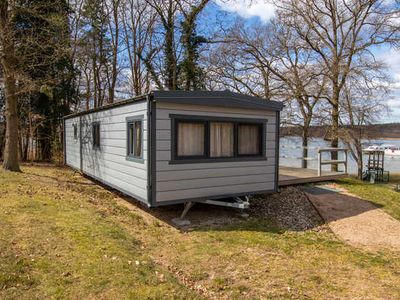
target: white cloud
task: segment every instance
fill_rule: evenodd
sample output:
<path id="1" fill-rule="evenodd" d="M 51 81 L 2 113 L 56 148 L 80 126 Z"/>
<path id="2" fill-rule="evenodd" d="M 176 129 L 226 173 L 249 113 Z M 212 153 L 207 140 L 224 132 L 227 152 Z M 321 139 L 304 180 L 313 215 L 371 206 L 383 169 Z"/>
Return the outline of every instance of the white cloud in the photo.
<path id="1" fill-rule="evenodd" d="M 390 121 L 395 122 L 400 122 L 400 51 L 393 49 L 389 49 L 380 55 L 383 60 L 385 61 L 389 68 L 389 72 L 391 73 L 392 78 L 394 82 L 392 86 L 394 90 L 392 97 L 392 99 L 388 100 L 388 106 L 391 111 L 389 118 Z"/>
<path id="2" fill-rule="evenodd" d="M 235 13 L 245 18 L 255 17 L 259 17 L 261 21 L 266 22 L 270 20 L 274 15 L 275 10 L 274 6 L 270 1 L 264 0 L 252 0 L 254 1 L 246 0 L 216 0 L 216 2 L 220 7 L 221 9 L 226 11 Z"/>

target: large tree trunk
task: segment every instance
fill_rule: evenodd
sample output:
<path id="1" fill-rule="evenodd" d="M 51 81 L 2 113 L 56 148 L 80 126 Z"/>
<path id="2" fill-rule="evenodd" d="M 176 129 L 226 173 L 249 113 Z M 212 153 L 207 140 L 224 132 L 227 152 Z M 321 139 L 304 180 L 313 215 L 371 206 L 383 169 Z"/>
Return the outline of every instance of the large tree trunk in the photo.
<path id="1" fill-rule="evenodd" d="M 308 162 L 306 159 L 308 156 L 308 138 L 309 140 L 308 126 L 304 126 L 303 128 L 302 137 L 302 145 L 303 151 L 302 158 L 302 168 L 307 168 L 308 166 Z"/>
<path id="2" fill-rule="evenodd" d="M 2 50 L 1 55 L 1 62 L 3 70 L 4 83 L 5 87 L 5 110 L 6 126 L 5 143 L 3 168 L 7 170 L 19 172 L 20 170 L 18 155 L 19 151 L 18 150 L 19 139 L 18 128 L 17 100 L 16 89 L 17 91 L 14 69 L 13 70 L 14 62 L 14 43 L 10 27 L 8 13 L 9 5 L 7 1 L 0 1 L 0 33 Z"/>
<path id="3" fill-rule="evenodd" d="M 18 172 L 20 171 L 18 156 L 18 136 L 19 138 L 18 129 L 17 100 L 16 91 L 16 81 L 14 77 L 10 74 L 10 70 L 6 67 L 7 63 L 3 63 L 5 82 L 5 88 L 6 108 L 5 112 L 6 120 L 6 130 L 4 155 L 3 168 L 7 170 Z"/>

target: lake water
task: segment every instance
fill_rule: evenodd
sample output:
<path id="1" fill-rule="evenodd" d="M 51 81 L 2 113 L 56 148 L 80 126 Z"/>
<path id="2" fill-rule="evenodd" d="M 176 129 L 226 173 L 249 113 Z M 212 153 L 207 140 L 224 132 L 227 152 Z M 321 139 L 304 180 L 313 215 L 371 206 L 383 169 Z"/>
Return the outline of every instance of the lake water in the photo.
<path id="1" fill-rule="evenodd" d="M 301 167 L 301 159 L 302 154 L 301 137 L 290 136 L 292 137 L 282 137 L 280 140 L 280 165 L 292 167 Z M 314 160 L 308 161 L 308 168 L 313 169 L 318 169 L 317 152 L 318 148 L 330 147 L 330 142 L 319 138 L 310 138 L 309 145 L 309 152 L 308 157 L 316 158 Z M 400 173 L 400 157 L 395 157 L 385 156 L 384 166 L 385 170 L 394 173 Z M 400 146 L 400 140 L 366 140 L 365 143 L 370 144 L 381 143 Z M 357 174 L 357 166 L 350 153 L 349 156 L 348 172 L 352 174 Z M 330 154 L 331 153 L 324 153 L 323 159 L 328 159 Z M 323 170 L 330 170 L 330 165 L 323 166 Z M 364 166 L 367 162 L 367 157 L 364 157 Z M 343 169 L 343 165 L 339 165 L 339 169 Z M 339 159 L 344 158 L 340 154 Z M 339 147 L 345 147 L 343 144 Z"/>

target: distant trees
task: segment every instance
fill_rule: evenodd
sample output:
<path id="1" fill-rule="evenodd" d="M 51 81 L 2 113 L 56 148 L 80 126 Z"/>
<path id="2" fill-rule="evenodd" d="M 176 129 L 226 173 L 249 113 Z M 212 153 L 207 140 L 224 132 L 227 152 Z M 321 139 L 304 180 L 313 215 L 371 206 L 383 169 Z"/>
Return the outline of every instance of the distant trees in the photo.
<path id="1" fill-rule="evenodd" d="M 32 114 L 39 114 L 44 117 L 43 122 L 36 128 L 37 150 L 41 159 L 47 159 L 51 156 L 53 141 L 59 123 L 59 119 L 68 109 L 74 81 L 72 62 L 69 58 L 68 47 L 69 36 L 67 15 L 68 7 L 64 0 L 55 0 L 50 7 L 47 1 L 0 1 L 0 46 L 1 65 L 3 73 L 5 94 L 5 118 L 6 124 L 5 145 L 3 159 L 3 167 L 8 170 L 19 171 L 19 157 L 23 158 L 25 153 L 22 141 L 31 138 L 31 131 L 24 126 L 31 124 L 25 120 Z M 24 125 L 23 130 L 19 130 L 19 125 Z"/>
<path id="2" fill-rule="evenodd" d="M 0 127 L 0 150 L 4 146 L 4 165 L 6 169 L 19 171 L 18 159 L 26 160 L 32 151 L 37 159 L 49 159 L 60 146 L 60 118 L 69 111 L 102 106 L 125 98 L 146 93 L 152 89 L 169 90 L 228 89 L 271 100 L 285 101 L 286 105 L 283 119 L 286 125 L 301 127 L 302 133 L 303 158 L 308 156 L 309 127 L 313 124 L 325 123 L 331 125 L 330 135 L 332 147 L 338 147 L 339 137 L 352 148 L 353 157 L 362 161 L 360 153 L 361 138 L 348 131 L 341 131 L 341 125 L 369 124 L 383 105 L 376 91 L 389 91 L 389 78 L 382 75 L 386 67 L 373 55 L 375 48 L 384 45 L 400 45 L 399 1 L 369 0 L 288 0 L 276 1 L 276 16 L 267 24 L 235 20 L 214 29 L 209 27 L 204 33 L 199 30 L 200 20 L 208 6 L 215 5 L 209 0 L 55 0 L 50 2 L 45 0 L 0 1 L 0 59 L 5 88 L 4 123 L 6 127 L 3 139 Z M 307 159 L 301 165 L 307 168 Z"/>

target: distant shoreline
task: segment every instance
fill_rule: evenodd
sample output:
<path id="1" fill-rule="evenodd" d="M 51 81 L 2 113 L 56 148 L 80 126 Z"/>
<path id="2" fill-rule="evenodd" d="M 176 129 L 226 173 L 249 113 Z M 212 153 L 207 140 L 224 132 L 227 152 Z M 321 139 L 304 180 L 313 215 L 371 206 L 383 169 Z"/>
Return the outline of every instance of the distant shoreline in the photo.
<path id="1" fill-rule="evenodd" d="M 351 131 L 355 131 L 356 136 L 357 135 L 361 134 L 365 140 L 391 140 L 396 141 L 400 140 L 400 123 L 389 123 L 387 124 L 376 124 L 366 125 L 360 126 L 353 128 L 346 126 L 341 127 L 341 129 L 345 129 Z M 311 126 L 309 129 L 309 137 L 322 138 L 330 137 L 331 131 L 331 127 L 324 125 L 326 126 Z M 302 132 L 301 127 L 296 127 L 283 126 L 281 129 L 281 136 L 301 136 Z"/>
<path id="2" fill-rule="evenodd" d="M 385 141 L 389 140 L 396 141 L 400 141 L 400 137 L 382 137 L 378 138 L 366 138 L 363 140 L 371 140 L 369 141 L 378 140 L 385 140 Z M 293 137 L 297 137 L 301 138 L 301 136 L 299 135 L 281 135 L 280 138 Z M 324 139 L 321 137 L 311 136 L 310 139 Z M 327 142 L 329 142 L 328 140 Z M 339 138 L 340 140 L 340 137 Z"/>

